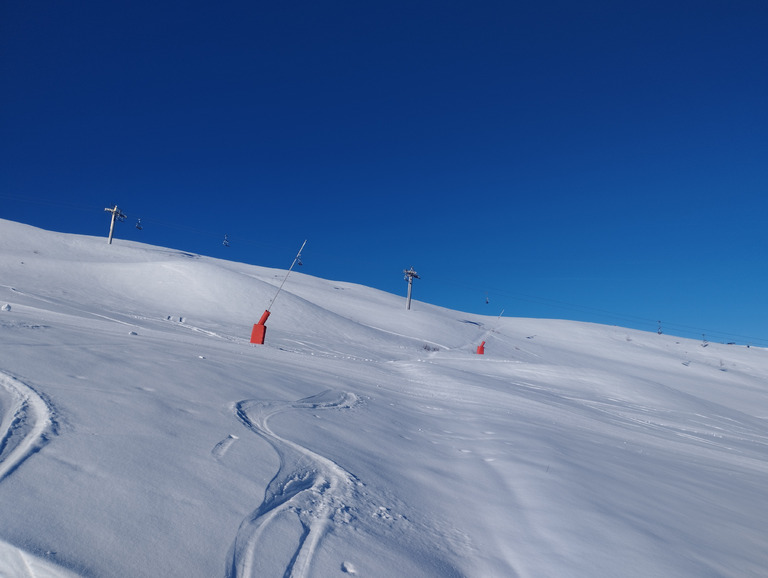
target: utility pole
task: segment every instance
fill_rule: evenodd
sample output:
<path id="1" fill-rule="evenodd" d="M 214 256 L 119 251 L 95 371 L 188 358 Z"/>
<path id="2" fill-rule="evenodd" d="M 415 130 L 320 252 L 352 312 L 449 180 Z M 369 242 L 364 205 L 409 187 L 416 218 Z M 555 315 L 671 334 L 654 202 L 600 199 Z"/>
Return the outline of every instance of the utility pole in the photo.
<path id="1" fill-rule="evenodd" d="M 408 281 L 407 301 L 406 306 L 407 310 L 410 310 L 411 306 L 412 284 L 414 278 L 419 279 L 420 277 L 415 270 L 411 266 L 410 270 L 404 270 L 405 275 L 404 279 Z"/>
<path id="2" fill-rule="evenodd" d="M 127 217 L 116 205 L 112 208 L 105 208 L 104 211 L 112 213 L 110 229 L 108 241 L 109 244 L 112 244 L 113 234 L 115 222 L 117 220 L 124 221 Z"/>

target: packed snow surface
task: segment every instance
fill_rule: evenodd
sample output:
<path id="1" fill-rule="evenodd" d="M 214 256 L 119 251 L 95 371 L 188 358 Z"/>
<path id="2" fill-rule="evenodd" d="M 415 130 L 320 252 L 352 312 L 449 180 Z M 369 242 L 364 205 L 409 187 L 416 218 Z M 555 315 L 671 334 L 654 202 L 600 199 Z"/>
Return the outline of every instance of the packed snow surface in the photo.
<path id="1" fill-rule="evenodd" d="M 452 577 L 732 577 L 768 576 L 768 352 L 760 348 L 710 343 L 587 323 L 470 315 L 417 302 L 407 312 L 404 298 L 350 283 L 320 279 L 293 271 L 273 305 L 264 346 L 249 344 L 251 330 L 287 273 L 137 243 L 48 232 L 0 220 L 0 557 L 0 576 L 187 577 Z M 475 353 L 484 340 L 485 355 Z"/>

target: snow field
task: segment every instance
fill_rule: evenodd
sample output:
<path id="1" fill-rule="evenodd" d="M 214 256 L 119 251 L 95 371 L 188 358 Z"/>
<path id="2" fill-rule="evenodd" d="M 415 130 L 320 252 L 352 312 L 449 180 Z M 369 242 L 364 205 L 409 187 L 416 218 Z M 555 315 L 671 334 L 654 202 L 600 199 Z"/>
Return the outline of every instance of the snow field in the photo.
<path id="1" fill-rule="evenodd" d="M 272 309 L 265 346 L 249 345 L 250 329 L 274 294 L 285 272 L 218 260 L 140 244 L 52 233 L 0 220 L 0 302 L 8 305 L 0 313 L 0 576 L 393 576 L 500 576 L 763 576 L 766 567 L 768 452 L 768 353 L 762 349 L 701 342 L 619 328 L 564 321 L 485 317 L 451 311 L 418 302 L 407 312 L 402 297 L 347 283 L 322 280 L 294 271 Z M 473 353 L 484 339 L 486 355 Z"/>

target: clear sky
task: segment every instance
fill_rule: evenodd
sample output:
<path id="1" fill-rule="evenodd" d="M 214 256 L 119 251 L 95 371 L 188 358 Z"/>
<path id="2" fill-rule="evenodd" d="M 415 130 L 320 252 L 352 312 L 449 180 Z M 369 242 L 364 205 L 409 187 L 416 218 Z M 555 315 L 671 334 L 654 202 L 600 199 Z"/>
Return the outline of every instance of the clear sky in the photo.
<path id="1" fill-rule="evenodd" d="M 260 265 L 287 268 L 306 237 L 303 273 L 364 284 L 406 296 L 402 269 L 413 266 L 422 277 L 414 283 L 414 298 L 463 311 L 508 316 L 567 318 L 634 327 L 685 336 L 768 346 L 768 322 L 765 224 L 768 202 L 768 4 L 762 0 L 632 2 L 402 1 L 59 1 L 28 0 L 0 3 L 0 217 L 58 231 L 107 236 L 109 219 L 103 208 L 117 204 L 129 217 L 117 226 L 115 236 Z"/>

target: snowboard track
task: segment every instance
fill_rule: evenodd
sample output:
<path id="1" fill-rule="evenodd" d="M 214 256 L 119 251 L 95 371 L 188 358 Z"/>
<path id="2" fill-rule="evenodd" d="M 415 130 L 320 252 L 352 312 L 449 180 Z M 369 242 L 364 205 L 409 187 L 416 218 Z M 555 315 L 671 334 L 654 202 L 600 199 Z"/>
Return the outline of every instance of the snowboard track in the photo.
<path id="1" fill-rule="evenodd" d="M 347 513 L 361 484 L 355 477 L 333 461 L 276 434 L 270 429 L 268 422 L 271 417 L 282 412 L 307 409 L 317 410 L 350 408 L 359 402 L 357 397 L 351 393 L 328 390 L 316 395 L 293 402 L 268 402 L 252 400 L 239 401 L 234 407 L 235 414 L 244 426 L 264 439 L 273 447 L 279 458 L 279 470 L 266 487 L 262 503 L 241 523 L 231 549 L 226 570 L 226 578 L 241 578 L 266 575 L 264 566 L 271 564 L 270 569 L 280 572 L 284 578 L 302 578 L 308 575 L 313 557 L 322 538 L 339 515 L 342 520 Z M 279 527 L 284 531 L 287 523 L 294 527 L 290 534 L 294 538 L 281 562 L 270 549 L 270 529 Z"/>

